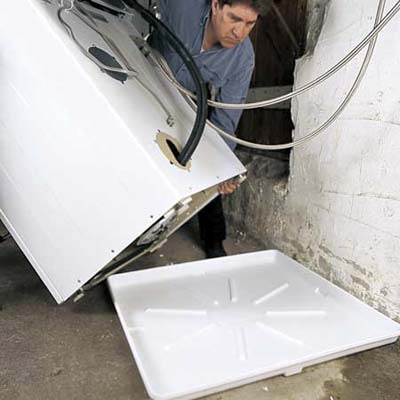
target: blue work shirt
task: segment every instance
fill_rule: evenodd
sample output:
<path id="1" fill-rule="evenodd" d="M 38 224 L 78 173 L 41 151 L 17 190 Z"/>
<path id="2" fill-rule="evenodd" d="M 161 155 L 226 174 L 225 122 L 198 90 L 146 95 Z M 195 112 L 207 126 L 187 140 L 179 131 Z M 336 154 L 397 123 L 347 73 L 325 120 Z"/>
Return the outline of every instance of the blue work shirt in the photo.
<path id="1" fill-rule="evenodd" d="M 211 0 L 159 0 L 159 9 L 162 21 L 176 34 L 190 52 L 199 68 L 203 78 L 208 85 L 210 93 L 216 101 L 227 103 L 245 103 L 255 63 L 254 50 L 250 39 L 246 38 L 243 42 L 231 49 L 224 48 L 219 44 L 205 51 L 202 51 L 205 30 L 210 17 L 211 9 Z M 194 92 L 195 86 L 191 76 L 179 55 L 169 46 L 161 36 L 155 32 L 152 38 L 152 45 L 164 56 L 178 81 L 185 87 Z M 209 117 L 212 122 L 229 133 L 234 134 L 236 130 L 243 110 L 228 110 L 212 108 Z M 233 149 L 235 145 L 232 141 L 228 141 L 229 146 Z"/>

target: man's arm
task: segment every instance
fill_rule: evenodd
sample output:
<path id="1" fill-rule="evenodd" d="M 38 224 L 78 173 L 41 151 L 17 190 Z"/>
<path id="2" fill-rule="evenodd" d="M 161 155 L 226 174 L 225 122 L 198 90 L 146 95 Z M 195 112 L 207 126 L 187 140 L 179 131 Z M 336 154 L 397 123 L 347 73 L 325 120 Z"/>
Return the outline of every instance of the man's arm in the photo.
<path id="1" fill-rule="evenodd" d="M 168 11 L 170 10 L 171 6 L 170 4 L 171 0 L 158 0 L 157 3 L 158 5 L 158 9 L 161 15 L 162 19 L 163 22 L 168 24 L 169 17 L 169 13 Z"/>
<path id="2" fill-rule="evenodd" d="M 221 89 L 216 98 L 218 102 L 226 103 L 241 104 L 245 103 L 247 96 L 254 68 L 252 64 L 242 72 L 232 77 Z M 229 110 L 217 108 L 212 108 L 210 115 L 210 120 L 220 128 L 233 135 L 234 135 L 237 129 L 243 110 Z M 234 142 L 226 140 L 227 143 L 232 150 L 237 146 Z"/>
<path id="3" fill-rule="evenodd" d="M 221 90 L 216 99 L 219 102 L 227 103 L 242 104 L 246 102 L 247 95 L 251 80 L 252 74 L 255 66 L 251 64 L 245 71 L 229 80 L 225 86 Z M 210 112 L 210 120 L 216 125 L 227 132 L 233 135 L 235 134 L 243 110 L 230 110 L 215 108 Z M 238 189 L 239 185 L 231 180 L 220 185 L 219 190 L 220 194 L 229 195 Z M 236 147 L 236 143 L 231 141 L 225 140 L 232 150 Z"/>

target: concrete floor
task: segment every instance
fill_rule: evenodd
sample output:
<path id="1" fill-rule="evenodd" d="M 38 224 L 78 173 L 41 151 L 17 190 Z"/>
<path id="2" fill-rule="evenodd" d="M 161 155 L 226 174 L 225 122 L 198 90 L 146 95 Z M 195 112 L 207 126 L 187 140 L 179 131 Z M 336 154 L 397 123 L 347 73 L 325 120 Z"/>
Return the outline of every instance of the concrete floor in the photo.
<path id="1" fill-rule="evenodd" d="M 12 240 L 0 244 L 0 400 L 45 400 L 49 399 L 64 400 L 144 400 L 148 398 L 133 360 L 106 288 L 102 286 L 93 291 L 78 304 L 70 302 L 58 307 L 23 255 Z M 278 377 L 209 397 L 210 400 L 399 400 L 400 396 L 400 343 L 307 369 L 302 374 L 288 378 Z M 191 228 L 177 233 L 163 249 L 156 254 L 144 258 L 135 264 L 136 269 L 202 259 L 204 254 L 197 245 Z M 228 241 L 227 248 L 231 254 L 258 250 L 256 245 L 244 239 L 239 241 Z"/>

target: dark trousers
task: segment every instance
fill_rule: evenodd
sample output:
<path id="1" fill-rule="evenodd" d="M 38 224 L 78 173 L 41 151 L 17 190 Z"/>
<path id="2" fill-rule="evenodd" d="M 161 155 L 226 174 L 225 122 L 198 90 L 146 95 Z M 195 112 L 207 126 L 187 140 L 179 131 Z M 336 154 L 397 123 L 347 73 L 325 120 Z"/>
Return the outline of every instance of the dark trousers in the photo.
<path id="1" fill-rule="evenodd" d="M 208 243 L 223 242 L 226 238 L 226 227 L 225 218 L 223 210 L 222 200 L 221 196 L 219 196 L 207 205 L 204 209 L 199 212 L 199 220 L 200 234 L 201 238 L 206 244 Z"/>
<path id="2" fill-rule="evenodd" d="M 224 241 L 226 238 L 226 229 L 225 216 L 224 216 L 222 200 L 221 196 L 219 196 L 211 202 L 199 212 L 198 217 L 199 221 L 200 235 L 201 239 L 206 245 Z M 215 100 L 210 90 L 210 85 L 208 88 L 208 98 Z M 211 109 L 208 110 L 211 112 Z"/>

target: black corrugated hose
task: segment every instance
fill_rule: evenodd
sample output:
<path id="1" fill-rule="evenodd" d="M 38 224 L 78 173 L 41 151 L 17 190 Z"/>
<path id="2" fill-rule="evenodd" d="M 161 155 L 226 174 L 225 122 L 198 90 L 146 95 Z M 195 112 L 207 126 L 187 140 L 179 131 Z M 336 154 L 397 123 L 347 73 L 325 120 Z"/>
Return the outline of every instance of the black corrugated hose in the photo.
<path id="1" fill-rule="evenodd" d="M 163 22 L 158 19 L 148 10 L 135 0 L 109 0 L 110 8 L 102 2 L 97 4 L 96 0 L 79 0 L 88 3 L 95 7 L 105 10 L 117 15 L 127 13 L 127 9 L 120 9 L 120 5 L 131 9 L 136 12 L 157 31 L 158 31 L 182 59 L 192 77 L 195 84 L 197 99 L 197 110 L 196 119 L 191 133 L 182 151 L 177 158 L 178 161 L 181 165 L 186 166 L 196 149 L 203 135 L 208 116 L 208 93 L 206 85 L 197 66 L 194 61 L 190 53 L 181 41 Z"/>
<path id="2" fill-rule="evenodd" d="M 197 95 L 197 113 L 195 123 L 193 129 L 189 138 L 178 158 L 179 163 L 185 166 L 189 162 L 199 143 L 202 137 L 208 116 L 208 107 L 207 98 L 208 94 L 206 85 L 196 64 L 191 55 L 179 38 L 161 21 L 154 16 L 151 12 L 141 5 L 135 0 L 124 0 L 125 4 L 140 14 L 141 17 L 158 31 L 177 53 L 181 58 L 188 69 L 194 81 Z"/>

